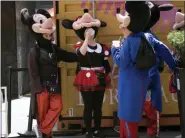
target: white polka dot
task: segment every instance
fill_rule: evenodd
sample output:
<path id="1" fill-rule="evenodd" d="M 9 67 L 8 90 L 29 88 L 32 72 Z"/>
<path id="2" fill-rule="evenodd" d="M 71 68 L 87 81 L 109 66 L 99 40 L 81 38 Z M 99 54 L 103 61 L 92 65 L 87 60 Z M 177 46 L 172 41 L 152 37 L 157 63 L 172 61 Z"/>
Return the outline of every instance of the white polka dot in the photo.
<path id="1" fill-rule="evenodd" d="M 106 50 L 104 53 L 107 57 L 109 55 L 109 51 Z"/>
<path id="2" fill-rule="evenodd" d="M 90 72 L 87 72 L 86 75 L 87 79 L 88 78 L 91 76 Z"/>

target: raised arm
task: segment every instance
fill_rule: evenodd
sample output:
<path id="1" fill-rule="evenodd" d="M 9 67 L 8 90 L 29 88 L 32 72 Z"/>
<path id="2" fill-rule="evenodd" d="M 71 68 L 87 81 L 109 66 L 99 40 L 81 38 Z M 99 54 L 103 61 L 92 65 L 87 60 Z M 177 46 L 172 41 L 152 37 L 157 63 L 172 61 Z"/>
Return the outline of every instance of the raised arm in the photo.
<path id="1" fill-rule="evenodd" d="M 60 48 L 56 47 L 56 53 L 58 61 L 71 62 L 78 62 L 78 55 L 77 57 L 76 53 L 72 52 L 69 52 Z"/>
<path id="2" fill-rule="evenodd" d="M 90 38 L 92 40 L 93 39 L 93 35 L 92 34 L 96 32 L 92 29 L 87 29 L 85 32 L 85 39 L 82 45 L 79 50 L 79 51 L 82 55 L 86 55 L 87 52 L 88 42 Z"/>

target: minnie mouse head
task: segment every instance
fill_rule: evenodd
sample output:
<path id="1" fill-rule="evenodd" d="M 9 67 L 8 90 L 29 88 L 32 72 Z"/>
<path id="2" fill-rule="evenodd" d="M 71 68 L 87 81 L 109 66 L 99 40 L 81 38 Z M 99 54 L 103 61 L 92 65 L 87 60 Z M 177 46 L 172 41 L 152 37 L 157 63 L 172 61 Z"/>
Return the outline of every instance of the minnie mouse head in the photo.
<path id="1" fill-rule="evenodd" d="M 101 27 L 106 27 L 107 25 L 106 23 L 97 19 L 95 19 L 88 13 L 88 9 L 84 9 L 84 15 L 77 18 L 75 21 L 67 19 L 64 19 L 62 22 L 63 27 L 67 29 L 73 29 L 78 37 L 83 40 L 85 40 L 85 38 L 84 34 L 86 30 L 86 29 L 91 28 L 95 31 L 95 33 L 94 38 L 95 38 L 98 32 L 100 26 Z"/>
<path id="2" fill-rule="evenodd" d="M 149 7 L 151 12 L 151 16 L 148 24 L 145 28 L 144 31 L 146 31 L 153 27 L 159 20 L 160 18 L 160 12 L 163 11 L 168 11 L 172 9 L 173 9 L 173 5 L 171 4 L 165 4 L 159 5 L 155 4 L 152 2 L 147 2 L 147 3 Z"/>
<path id="3" fill-rule="evenodd" d="M 25 8 L 21 10 L 21 19 L 22 23 L 28 26 L 28 27 L 31 31 L 32 32 L 37 35 L 45 35 L 49 36 L 53 33 L 55 32 L 56 28 L 55 24 L 53 24 L 51 16 L 46 10 L 42 9 L 38 9 L 33 15 L 29 15 L 28 9 Z"/>

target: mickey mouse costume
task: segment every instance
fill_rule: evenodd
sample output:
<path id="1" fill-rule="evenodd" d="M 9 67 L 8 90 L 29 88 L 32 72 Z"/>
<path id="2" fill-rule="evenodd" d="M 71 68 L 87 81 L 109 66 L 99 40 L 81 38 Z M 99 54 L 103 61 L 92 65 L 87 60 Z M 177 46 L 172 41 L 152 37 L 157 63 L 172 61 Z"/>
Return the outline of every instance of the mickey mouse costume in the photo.
<path id="1" fill-rule="evenodd" d="M 171 54 L 168 48 L 161 42 L 154 38 L 151 34 L 142 32 L 147 25 L 150 19 L 150 10 L 146 1 L 127 1 L 125 4 L 126 14 L 125 16 L 121 15 L 119 7 L 117 10 L 117 19 L 120 23 L 120 29 L 122 29 L 125 38 L 122 44 L 119 48 L 113 46 L 111 50 L 114 62 L 119 66 L 118 92 L 118 116 L 120 119 L 120 138 L 138 138 L 138 123 L 140 120 L 143 112 L 147 89 L 149 84 L 149 70 L 141 70 L 136 67 L 136 57 L 141 44 L 143 45 L 141 37 L 146 39 L 149 45 L 147 46 L 152 46 L 157 53 L 167 62 L 171 69 L 175 69 L 176 63 Z"/>
<path id="2" fill-rule="evenodd" d="M 155 66 L 151 68 L 149 72 L 150 82 L 150 87 L 148 92 L 149 96 L 146 100 L 145 103 L 144 110 L 147 117 L 148 122 L 147 129 L 147 133 L 148 137 L 158 137 L 159 133 L 159 127 L 160 113 L 162 110 L 162 95 L 160 78 L 160 74 L 164 69 L 164 62 L 161 56 L 159 56 L 156 52 L 157 58 L 157 62 Z M 156 35 L 152 33 L 150 29 L 159 21 L 160 17 L 160 12 L 164 11 L 168 11 L 174 8 L 172 4 L 167 4 L 157 5 L 152 2 L 148 2 L 148 5 L 151 11 L 151 14 L 150 19 L 147 26 L 145 27 L 144 32 L 146 32 L 152 34 L 155 39 L 159 40 Z"/>
<path id="3" fill-rule="evenodd" d="M 52 35 L 56 28 L 52 21 L 51 16 L 47 11 L 42 9 L 38 9 L 33 15 L 29 15 L 27 8 L 21 10 L 21 19 L 22 23 L 28 26 L 28 27 L 35 37 L 37 43 L 33 48 L 32 47 L 28 56 L 28 67 L 31 85 L 31 90 L 32 96 L 31 100 L 32 104 L 32 109 L 33 117 L 37 119 L 40 131 L 42 134 L 42 136 L 38 136 L 36 137 L 51 138 L 51 133 L 52 129 L 58 119 L 62 109 L 62 102 L 61 95 L 60 86 L 58 82 L 58 76 L 57 63 L 58 61 L 73 62 L 77 62 L 78 58 L 76 54 L 71 52 L 68 52 L 60 48 L 56 45 L 52 43 Z"/>
<path id="4" fill-rule="evenodd" d="M 77 90 L 81 92 L 84 103 L 84 119 L 87 133 L 86 134 L 86 138 L 90 138 L 93 136 L 98 136 L 98 133 L 101 125 L 102 109 L 103 100 L 105 89 L 110 83 L 110 78 L 108 74 L 110 73 L 110 66 L 108 60 L 108 58 L 110 54 L 108 47 L 104 44 L 98 43 L 93 39 L 95 39 L 97 34 L 100 27 L 106 27 L 106 23 L 97 19 L 95 19 L 88 13 L 88 9 L 84 9 L 84 15 L 79 17 L 74 21 L 68 19 L 62 20 L 62 24 L 65 28 L 74 30 L 76 34 L 82 41 L 78 42 L 74 45 L 74 47 L 79 58 L 78 66 L 76 72 L 77 74 L 75 78 L 74 85 L 75 86 Z M 92 132 L 91 124 L 92 120 L 92 111 L 94 114 L 94 132 Z M 90 36 L 89 38 L 88 36 L 88 32 Z"/>

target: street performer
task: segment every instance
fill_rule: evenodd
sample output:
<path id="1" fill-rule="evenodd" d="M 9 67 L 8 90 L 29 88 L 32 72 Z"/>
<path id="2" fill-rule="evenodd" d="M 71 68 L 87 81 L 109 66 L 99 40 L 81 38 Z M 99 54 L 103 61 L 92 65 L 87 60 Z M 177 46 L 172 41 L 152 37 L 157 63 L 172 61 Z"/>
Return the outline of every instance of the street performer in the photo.
<path id="1" fill-rule="evenodd" d="M 118 116 L 120 119 L 120 138 L 138 138 L 138 124 L 142 116 L 146 95 L 147 90 L 149 83 L 149 71 L 156 63 L 156 53 L 158 53 L 164 60 L 169 66 L 173 70 L 175 71 L 176 63 L 167 46 L 153 37 L 150 33 L 145 33 L 143 32 L 149 21 L 151 13 L 147 2 L 143 1 L 126 1 L 125 6 L 126 12 L 125 16 L 120 14 L 120 10 L 118 7 L 116 17 L 120 24 L 120 28 L 124 36 L 124 40 L 120 46 L 121 47 L 115 47 L 113 43 L 112 47 L 111 52 L 114 61 L 119 67 L 118 92 Z"/>
<path id="2" fill-rule="evenodd" d="M 62 107 L 62 102 L 61 91 L 60 86 L 58 80 L 58 72 L 57 63 L 58 61 L 73 62 L 77 62 L 78 58 L 76 54 L 71 52 L 68 52 L 60 48 L 55 44 L 52 43 L 52 36 L 55 31 L 55 24 L 53 24 L 51 16 L 47 11 L 42 9 L 38 9 L 33 15 L 29 15 L 28 9 L 25 8 L 21 10 L 21 19 L 22 23 L 28 26 L 28 27 L 35 37 L 36 41 L 36 45 L 30 50 L 28 57 L 28 67 L 31 85 L 31 92 L 32 96 L 31 98 L 32 110 L 32 114 L 33 118 L 37 119 L 38 126 L 41 136 L 36 133 L 38 138 L 52 138 L 51 132 L 61 113 Z"/>
<path id="3" fill-rule="evenodd" d="M 97 19 L 95 19 L 88 13 L 88 9 L 84 9 L 84 15 L 79 17 L 74 21 L 67 19 L 63 20 L 62 24 L 65 28 L 74 30 L 76 34 L 82 41 L 76 43 L 74 47 L 79 58 L 79 59 L 76 78 L 75 77 L 74 85 L 79 92 L 80 90 L 84 103 L 84 120 L 86 128 L 86 138 L 91 138 L 94 136 L 99 137 L 100 135 L 99 130 L 101 125 L 102 111 L 102 107 L 105 90 L 105 88 L 109 86 L 110 82 L 110 78 L 108 74 L 110 73 L 110 66 L 108 60 L 108 58 L 110 54 L 108 47 L 104 44 L 98 43 L 95 41 L 96 36 L 100 27 L 106 27 L 106 23 Z M 92 130 L 92 114 L 93 112 L 94 120 L 94 130 Z"/>
<path id="4" fill-rule="evenodd" d="M 160 74 L 164 69 L 164 61 L 162 57 L 156 52 L 157 60 L 157 62 L 155 66 L 151 68 L 149 72 L 150 82 L 148 89 L 146 101 L 145 100 L 144 110 L 147 117 L 147 138 L 157 138 L 159 134 L 160 128 L 160 115 L 162 111 L 162 92 L 161 87 Z M 150 19 L 147 25 L 144 30 L 144 32 L 149 33 L 156 39 L 159 40 L 157 36 L 151 31 L 151 29 L 160 19 L 160 13 L 164 11 L 168 11 L 173 9 L 173 5 L 171 4 L 164 4 L 158 5 L 153 3 L 155 2 L 148 2 L 148 5 L 150 9 L 151 13 Z"/>

